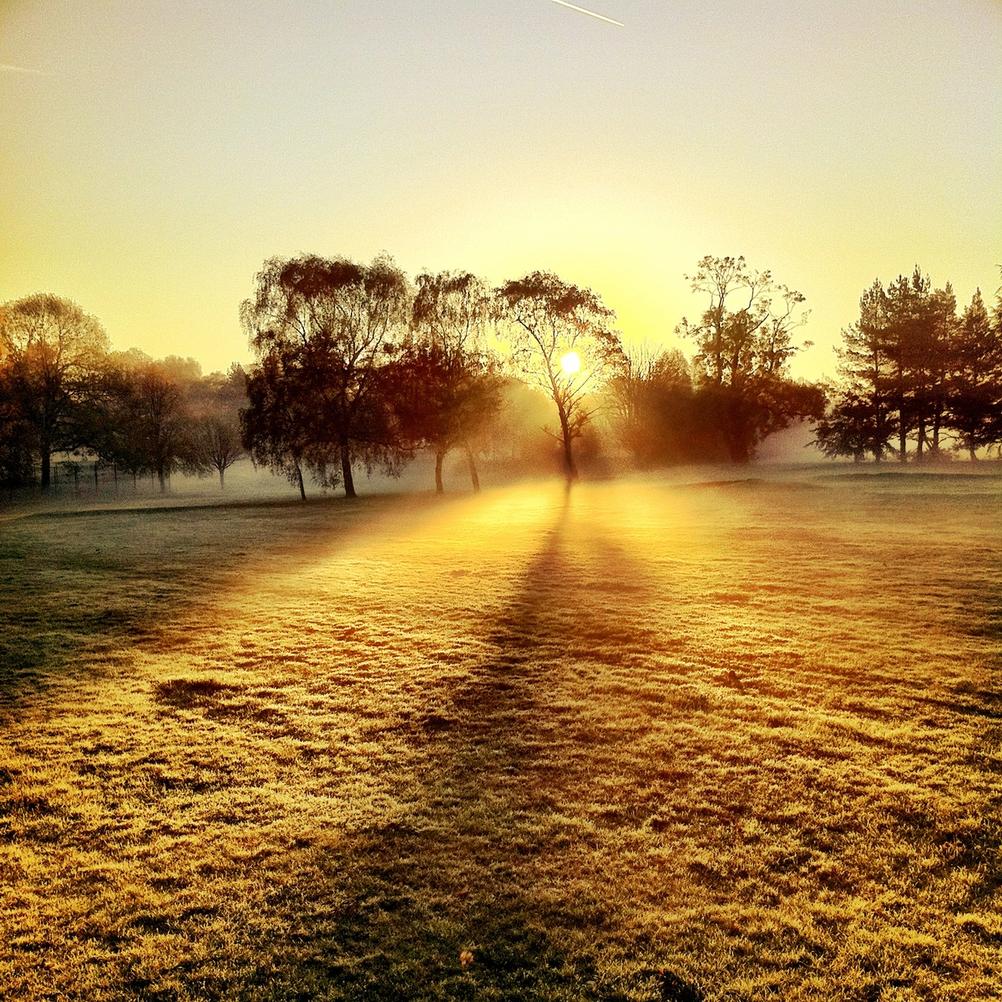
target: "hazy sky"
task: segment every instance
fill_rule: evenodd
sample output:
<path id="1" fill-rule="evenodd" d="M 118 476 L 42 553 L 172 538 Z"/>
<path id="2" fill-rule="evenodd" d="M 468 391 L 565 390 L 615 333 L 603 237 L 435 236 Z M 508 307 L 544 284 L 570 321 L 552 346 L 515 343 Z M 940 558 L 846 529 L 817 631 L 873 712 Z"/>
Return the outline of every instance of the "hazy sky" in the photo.
<path id="1" fill-rule="evenodd" d="M 818 344 L 797 366 L 803 376 L 832 370 L 831 346 L 854 315 L 863 286 L 921 264 L 938 284 L 951 278 L 962 300 L 978 285 L 994 294 L 1002 260 L 1002 4 L 997 0 L 837 0 L 582 0 L 584 5 L 625 23 L 618 28 L 545 0 L 353 0 L 224 3 L 144 0 L 0 0 L 0 301 L 45 289 L 74 299 L 103 320 L 116 346 L 196 356 L 208 370 L 248 357 L 237 311 L 265 257 L 307 251 L 367 258 L 385 248 L 412 275 L 423 268 L 466 268 L 497 281 L 542 267 L 596 288 L 615 309 L 627 340 L 669 340 L 681 313 L 696 310 L 683 276 L 702 254 L 740 254 L 805 292 L 814 312 L 805 334 Z"/>

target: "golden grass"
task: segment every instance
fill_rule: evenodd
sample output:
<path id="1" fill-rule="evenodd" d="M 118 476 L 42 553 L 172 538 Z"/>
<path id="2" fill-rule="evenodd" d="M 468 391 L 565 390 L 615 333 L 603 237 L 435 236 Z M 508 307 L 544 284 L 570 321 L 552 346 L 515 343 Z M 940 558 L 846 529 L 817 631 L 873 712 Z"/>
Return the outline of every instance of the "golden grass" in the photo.
<path id="1" fill-rule="evenodd" d="M 525 486 L 442 503 L 433 499 L 87 514 L 19 519 L 0 527 L 0 723 L 0 996 L 33 999 L 750 999 L 967 1000 L 996 998 L 1001 986 L 999 600 L 1002 570 L 997 479 L 968 484 L 931 479 L 924 483 L 810 481 L 685 488 L 651 481 L 580 486 L 569 500 L 551 487 Z"/>

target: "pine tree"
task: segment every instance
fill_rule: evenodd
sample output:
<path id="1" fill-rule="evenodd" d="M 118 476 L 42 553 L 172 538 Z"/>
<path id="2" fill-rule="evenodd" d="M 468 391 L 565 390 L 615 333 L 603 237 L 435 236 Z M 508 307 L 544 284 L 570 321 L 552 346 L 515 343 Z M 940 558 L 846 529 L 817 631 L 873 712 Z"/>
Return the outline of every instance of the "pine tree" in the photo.
<path id="1" fill-rule="evenodd" d="M 994 323 L 988 312 L 979 289 L 975 292 L 958 325 L 956 338 L 955 363 L 948 394 L 948 418 L 952 429 L 973 461 L 979 448 L 998 442 L 1002 436 L 1002 310 L 1002 297 L 996 309 Z"/>
<path id="2" fill-rule="evenodd" d="M 893 429 L 892 400 L 888 391 L 892 373 L 891 358 L 886 351 L 888 312 L 887 294 L 878 279 L 861 295 L 859 319 L 843 331 L 844 347 L 839 351 L 840 372 L 847 385 L 836 399 L 828 417 L 818 430 L 818 440 L 824 450 L 832 455 L 850 454 L 860 459 L 860 451 L 872 453 L 875 461 L 880 462 L 888 450 Z"/>

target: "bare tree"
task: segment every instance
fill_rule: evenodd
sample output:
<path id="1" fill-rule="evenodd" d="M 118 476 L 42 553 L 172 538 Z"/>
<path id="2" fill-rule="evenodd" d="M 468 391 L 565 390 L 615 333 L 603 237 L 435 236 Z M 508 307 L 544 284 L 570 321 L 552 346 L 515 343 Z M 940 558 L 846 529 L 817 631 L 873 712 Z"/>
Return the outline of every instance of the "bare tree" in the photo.
<path id="1" fill-rule="evenodd" d="M 193 417 L 192 436 L 192 460 L 199 470 L 217 472 L 221 490 L 225 489 L 225 472 L 245 454 L 241 437 L 240 410 L 247 404 L 246 377 L 241 367 L 234 364 L 227 374 L 213 373 L 194 382 L 188 387 L 188 397 Z"/>
<path id="2" fill-rule="evenodd" d="M 622 367 L 624 357 L 619 335 L 610 327 L 614 314 L 592 290 L 567 283 L 553 273 L 535 272 L 521 279 L 509 281 L 497 289 L 497 316 L 505 324 L 514 368 L 530 383 L 543 390 L 553 402 L 557 410 L 565 474 L 569 483 L 578 477 L 573 447 L 594 409 L 587 406 L 588 394 L 598 390 L 603 381 Z"/>
<path id="3" fill-rule="evenodd" d="M 220 490 L 225 490 L 225 472 L 244 455 L 239 424 L 236 414 L 230 415 L 214 415 L 208 414 L 195 419 L 194 426 L 194 445 L 199 465 L 205 464 L 218 474 Z"/>
<path id="4" fill-rule="evenodd" d="M 609 383 L 612 423 L 619 439 L 636 461 L 645 466 L 655 463 L 687 458 L 687 450 L 680 439 L 684 436 L 692 437 L 692 382 L 689 366 L 680 350 L 638 346 L 625 353 L 622 368 Z"/>

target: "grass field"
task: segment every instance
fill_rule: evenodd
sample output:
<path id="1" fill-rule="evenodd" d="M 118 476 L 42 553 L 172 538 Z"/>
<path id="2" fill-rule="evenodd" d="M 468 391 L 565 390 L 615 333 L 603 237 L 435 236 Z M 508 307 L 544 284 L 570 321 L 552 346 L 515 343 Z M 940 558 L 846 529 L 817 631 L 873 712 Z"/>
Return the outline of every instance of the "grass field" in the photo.
<path id="1" fill-rule="evenodd" d="M 1002 478 L 887 474 L 857 477 L 834 468 L 748 482 L 703 484 L 651 479 L 580 485 L 569 498 L 551 484 L 499 488 L 476 499 L 390 498 L 16 517 L 0 525 L 0 996 L 6 999 L 348 999 L 989 1000 L 1002 992 L 1000 640 L 1002 636 Z"/>

